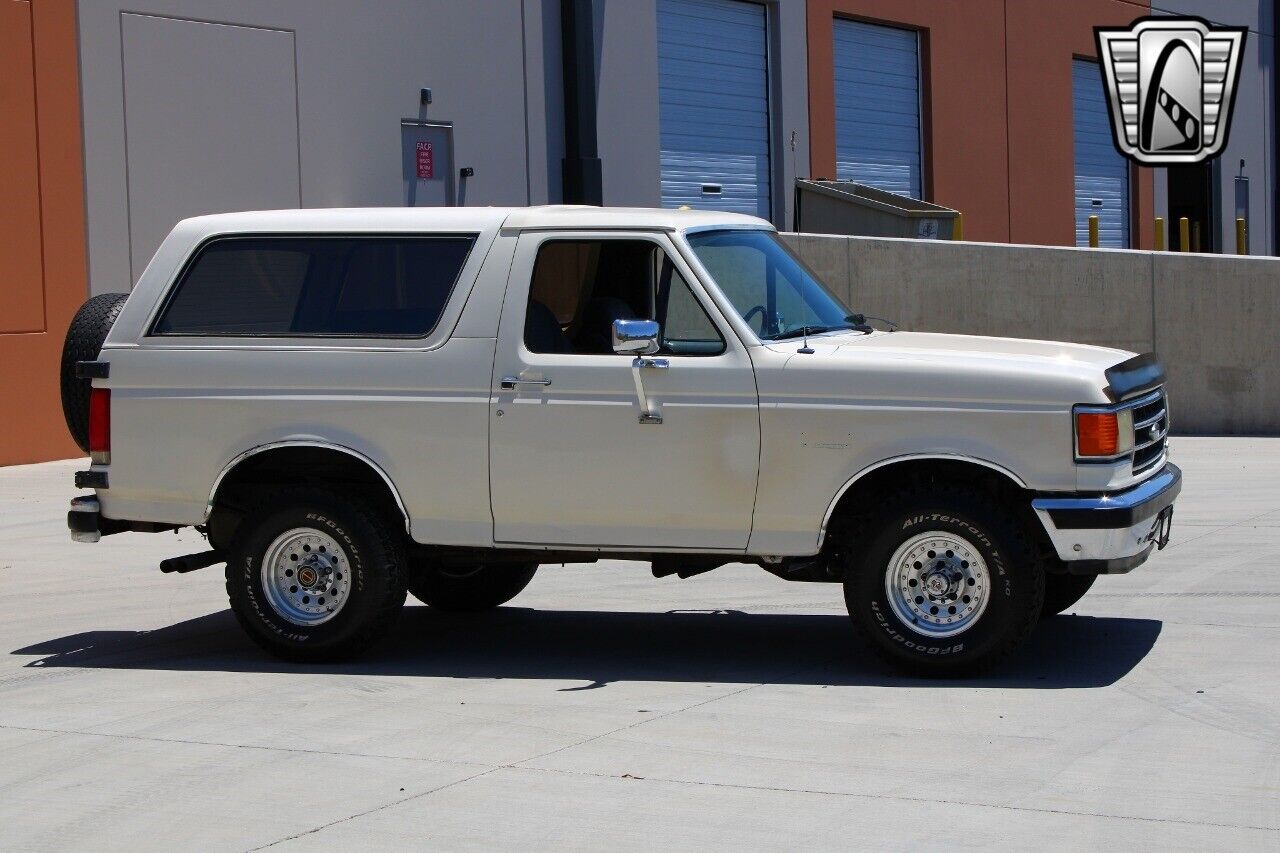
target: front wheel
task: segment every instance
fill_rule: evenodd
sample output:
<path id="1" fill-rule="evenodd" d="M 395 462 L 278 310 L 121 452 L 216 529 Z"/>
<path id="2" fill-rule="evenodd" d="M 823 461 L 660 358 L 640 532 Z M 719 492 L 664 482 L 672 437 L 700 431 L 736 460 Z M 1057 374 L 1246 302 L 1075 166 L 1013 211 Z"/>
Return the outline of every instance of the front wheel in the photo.
<path id="1" fill-rule="evenodd" d="M 1089 590 L 1099 575 L 1093 574 L 1076 575 L 1072 574 L 1049 574 L 1046 579 L 1046 592 L 1042 612 L 1042 618 L 1059 615 L 1077 603 Z"/>
<path id="2" fill-rule="evenodd" d="M 991 498 L 977 490 L 933 484 L 904 492 L 895 498 L 848 543 L 849 562 L 844 595 L 853 622 L 878 653 L 896 665 L 922 675 L 959 676 L 976 674 L 1003 659 L 1031 632 L 1040 616 L 1045 588 L 1045 574 L 1020 524 Z"/>
<path id="3" fill-rule="evenodd" d="M 388 632 L 407 596 L 403 578 L 404 559 L 400 539 L 382 517 L 334 493 L 315 488 L 283 489 L 260 502 L 246 517 L 231 547 L 226 568 L 226 583 L 232 611 L 251 638 L 269 652 L 288 660 L 315 661 L 352 656 Z"/>
<path id="4" fill-rule="evenodd" d="M 466 566 L 443 566 L 429 559 L 416 559 L 408 584 L 409 591 L 422 602 L 438 610 L 458 612 L 471 612 L 491 609 L 505 604 L 521 592 L 531 582 L 539 564 L 479 563 Z"/>

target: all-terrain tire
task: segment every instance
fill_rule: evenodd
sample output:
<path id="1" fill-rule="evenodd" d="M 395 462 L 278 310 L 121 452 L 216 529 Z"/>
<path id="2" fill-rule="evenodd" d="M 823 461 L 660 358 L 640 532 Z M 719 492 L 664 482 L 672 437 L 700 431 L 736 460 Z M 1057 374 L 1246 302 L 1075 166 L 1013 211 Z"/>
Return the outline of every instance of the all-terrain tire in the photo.
<path id="1" fill-rule="evenodd" d="M 473 612 L 491 609 L 509 602 L 528 586 L 538 569 L 538 564 L 481 564 L 465 569 L 443 568 L 431 560 L 420 558 L 414 560 L 408 583 L 409 591 L 420 601 L 436 609 L 453 612 Z"/>
<path id="2" fill-rule="evenodd" d="M 124 305 L 129 294 L 109 293 L 92 297 L 84 303 L 74 316 L 65 337 L 60 366 L 60 385 L 62 405 L 66 424 L 75 442 L 83 451 L 88 452 L 88 427 L 91 380 L 77 378 L 75 373 L 77 361 L 93 361 L 99 356 L 103 343 Z"/>
<path id="3" fill-rule="evenodd" d="M 1099 575 L 1093 574 L 1047 574 L 1045 597 L 1042 609 L 1041 618 L 1059 615 L 1077 603 L 1089 590 Z"/>
<path id="4" fill-rule="evenodd" d="M 347 658 L 362 652 L 391 629 L 406 599 L 403 539 L 381 515 L 334 492 L 313 487 L 293 487 L 268 494 L 251 509 L 237 531 L 226 563 L 226 585 L 231 608 L 242 627 L 256 643 L 279 658 L 307 662 Z M 289 589 L 272 588 L 273 567 L 279 562 L 292 577 L 293 567 L 302 568 L 306 561 L 285 562 L 292 555 L 279 551 L 291 536 L 306 542 L 332 542 L 325 559 L 342 556 L 328 567 L 337 571 L 333 580 L 315 588 L 321 608 L 307 602 L 312 611 L 323 608 L 330 583 L 341 592 L 341 603 L 336 612 L 312 614 L 310 619 L 326 619 L 318 624 L 298 624 L 296 611 L 280 601 Z M 301 544 L 294 551 L 312 553 L 311 545 Z M 272 553 L 283 554 L 280 560 L 271 560 Z"/>
<path id="5" fill-rule="evenodd" d="M 1023 522 L 995 499 L 981 490 L 950 483 L 928 483 L 909 487 L 887 499 L 875 514 L 850 527 L 843 550 L 847 556 L 845 597 L 850 617 L 861 634 L 881 657 L 914 674 L 939 677 L 973 676 L 1000 662 L 1029 635 L 1040 618 L 1045 588 L 1045 572 Z"/>

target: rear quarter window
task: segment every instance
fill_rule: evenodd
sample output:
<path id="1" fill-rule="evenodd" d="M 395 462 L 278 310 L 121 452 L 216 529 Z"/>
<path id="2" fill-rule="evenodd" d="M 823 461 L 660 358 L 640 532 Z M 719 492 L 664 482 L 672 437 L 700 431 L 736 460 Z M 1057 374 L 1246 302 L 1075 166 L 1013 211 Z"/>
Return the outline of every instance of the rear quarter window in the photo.
<path id="1" fill-rule="evenodd" d="M 185 269 L 152 328 L 152 335 L 295 337 L 424 337 L 435 328 L 475 241 L 474 235 L 446 235 L 426 237 L 268 237 L 218 238 L 202 247 Z"/>

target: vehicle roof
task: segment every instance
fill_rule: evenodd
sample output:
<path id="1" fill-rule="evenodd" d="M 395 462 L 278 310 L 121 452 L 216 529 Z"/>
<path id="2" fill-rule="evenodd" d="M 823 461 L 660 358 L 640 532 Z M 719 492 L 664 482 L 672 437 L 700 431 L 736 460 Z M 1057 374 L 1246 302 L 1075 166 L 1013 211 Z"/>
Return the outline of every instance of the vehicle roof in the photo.
<path id="1" fill-rule="evenodd" d="M 244 232 L 389 231 L 480 231 L 502 227 L 520 229 L 617 229 L 628 228 L 673 230 L 717 226 L 773 228 L 766 220 L 741 214 L 688 209 L 625 208 L 565 205 L 530 207 L 430 207 L 298 209 L 234 212 L 195 217 L 179 222 L 178 229 L 207 235 Z"/>

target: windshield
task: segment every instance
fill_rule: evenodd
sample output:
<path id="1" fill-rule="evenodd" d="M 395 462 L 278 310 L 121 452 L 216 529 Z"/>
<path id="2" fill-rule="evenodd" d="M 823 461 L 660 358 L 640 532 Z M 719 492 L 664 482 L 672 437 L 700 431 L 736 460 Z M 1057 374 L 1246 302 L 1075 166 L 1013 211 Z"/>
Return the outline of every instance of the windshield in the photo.
<path id="1" fill-rule="evenodd" d="M 772 231 L 758 230 L 696 231 L 685 236 L 698 258 L 739 314 L 763 341 L 834 330 L 854 328 L 849 309 L 818 280 Z"/>

